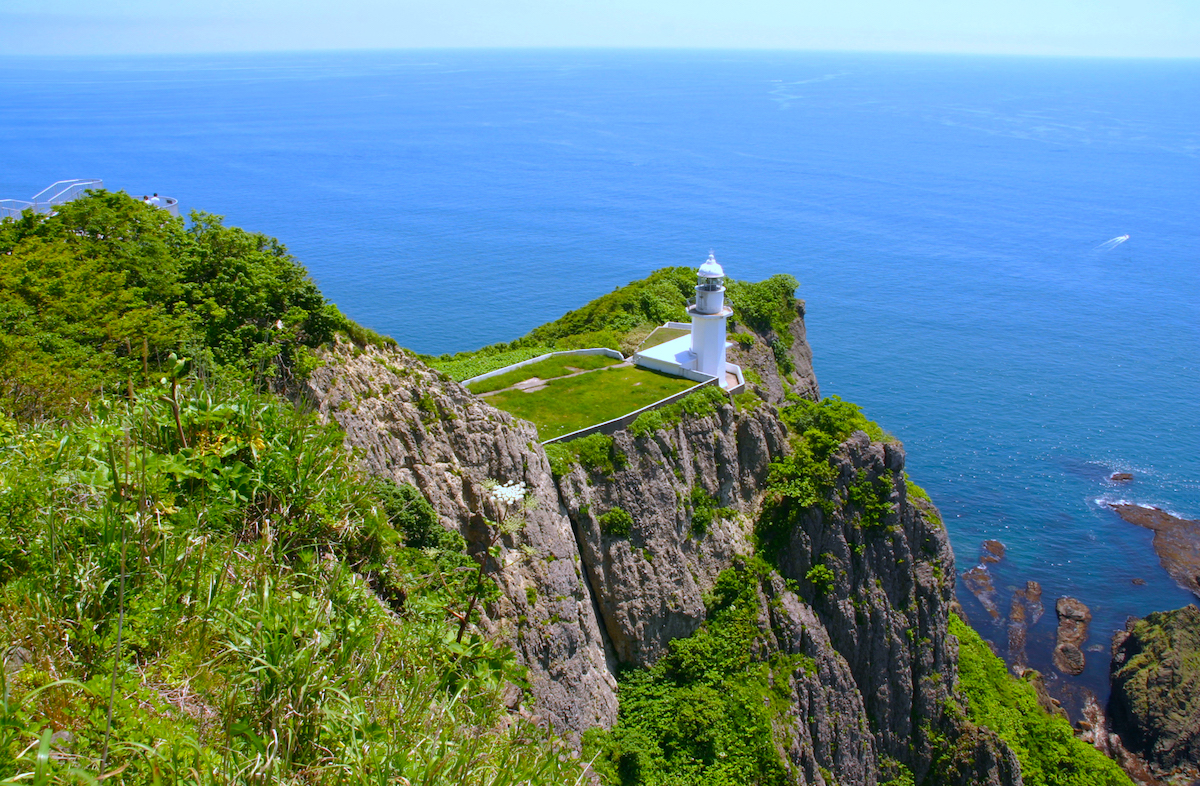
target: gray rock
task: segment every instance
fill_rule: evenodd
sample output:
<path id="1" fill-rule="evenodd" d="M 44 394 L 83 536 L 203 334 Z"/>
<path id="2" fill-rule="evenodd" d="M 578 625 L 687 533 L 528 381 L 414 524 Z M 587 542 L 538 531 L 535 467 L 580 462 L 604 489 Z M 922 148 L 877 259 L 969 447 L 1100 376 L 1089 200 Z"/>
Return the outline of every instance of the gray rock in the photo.
<path id="1" fill-rule="evenodd" d="M 492 407 L 402 350 L 359 349 L 341 342 L 310 377 L 300 394 L 345 430 L 347 444 L 361 452 L 361 462 L 369 473 L 416 486 L 436 509 L 444 526 L 459 532 L 477 549 L 484 529 L 471 523 L 480 512 L 495 521 L 501 513 L 484 490 L 485 481 L 525 482 L 535 503 L 520 531 L 500 544 L 503 569 L 496 572 L 504 598 L 487 612 L 487 624 L 493 634 L 510 642 L 528 669 L 539 715 L 567 735 L 595 726 L 611 726 L 616 714 L 615 662 L 598 617 L 570 520 L 567 516 L 533 426 Z"/>
<path id="2" fill-rule="evenodd" d="M 561 498 L 579 536 L 579 545 L 609 639 L 619 660 L 639 667 L 655 662 L 670 639 L 692 634 L 706 615 L 702 596 L 736 555 L 750 553 L 750 521 L 761 501 L 761 487 L 770 459 L 783 453 L 786 436 L 772 408 L 763 407 L 739 419 L 730 405 L 712 416 L 683 422 L 668 430 L 634 440 L 626 431 L 615 435 L 615 448 L 627 457 L 627 466 L 609 476 L 588 473 L 577 465 L 559 483 Z M 721 507 L 736 511 L 735 516 L 715 519 L 704 534 L 694 534 L 686 500 L 696 486 L 717 498 Z M 597 518 L 617 506 L 632 514 L 633 526 L 628 536 L 615 537 L 602 533 Z"/>
<path id="3" fill-rule="evenodd" d="M 1008 660 L 1015 668 L 1022 669 L 1027 665 L 1026 642 L 1029 627 L 1037 623 L 1044 613 L 1044 607 L 1041 601 L 1042 589 L 1037 581 L 1028 581 L 1025 588 L 1014 591 L 1010 608 L 1008 628 Z"/>

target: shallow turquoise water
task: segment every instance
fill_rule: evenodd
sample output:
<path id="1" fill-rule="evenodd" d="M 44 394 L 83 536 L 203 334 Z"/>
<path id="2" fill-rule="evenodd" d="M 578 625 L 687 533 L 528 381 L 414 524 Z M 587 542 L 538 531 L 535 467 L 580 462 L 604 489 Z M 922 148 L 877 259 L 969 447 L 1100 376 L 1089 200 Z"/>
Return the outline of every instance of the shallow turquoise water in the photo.
<path id="1" fill-rule="evenodd" d="M 998 537 L 1010 551 L 999 571 L 1000 588 L 1038 579 L 1050 604 L 1061 593 L 1081 598 L 1094 612 L 1092 644 L 1103 644 L 1126 617 L 1191 601 L 1158 567 L 1148 533 L 1123 523 L 1096 500 L 1124 498 L 1200 518 L 1200 227 L 1200 62 L 811 54 L 552 52 L 423 52 L 70 60 L 0 59 L 0 196 L 26 198 L 59 177 L 96 177 L 137 194 L 156 191 L 283 239 L 346 313 L 422 352 L 454 351 L 514 337 L 658 266 L 700 263 L 711 247 L 731 275 L 751 280 L 786 271 L 800 279 L 821 390 L 859 403 L 908 447 L 910 475 L 929 490 L 945 515 L 962 570 L 974 562 L 982 538 Z M 1099 686 L 1107 671 L 1106 654 L 1090 654 L 1086 682 Z M 1118 468 L 1136 473 L 1134 483 L 1117 489 L 1105 477 Z M 973 621 L 1003 640 L 965 597 Z M 1042 641 L 1032 660 L 1043 667 L 1049 652 Z M 1033 635 L 1049 633 L 1053 611 Z"/>

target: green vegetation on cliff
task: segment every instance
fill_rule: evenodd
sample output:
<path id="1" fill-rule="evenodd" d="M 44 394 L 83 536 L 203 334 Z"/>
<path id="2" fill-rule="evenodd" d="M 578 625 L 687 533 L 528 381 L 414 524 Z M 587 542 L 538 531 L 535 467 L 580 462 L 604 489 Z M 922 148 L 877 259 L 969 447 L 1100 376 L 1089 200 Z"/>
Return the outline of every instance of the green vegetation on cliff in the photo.
<path id="1" fill-rule="evenodd" d="M 297 783 L 558 784 L 578 782 L 580 771 L 548 733 L 512 715 L 501 699 L 525 674 L 510 650 L 472 633 L 459 639 L 462 618 L 479 618 L 471 599 L 494 602 L 499 591 L 479 573 L 460 535 L 446 530 L 417 489 L 361 475 L 340 431 L 265 391 L 312 367 L 311 350 L 342 330 L 358 343 L 388 343 L 338 314 L 279 243 L 195 213 L 191 226 L 125 196 L 101 192 L 64 205 L 53 215 L 0 222 L 0 651 L 0 783 L 129 783 Z"/>
<path id="2" fill-rule="evenodd" d="M 783 786 L 791 781 L 773 739 L 772 722 L 785 711 L 792 696 L 789 674 L 806 666 L 805 658 L 769 651 L 760 645 L 758 583 L 770 570 L 759 560 L 748 559 L 721 573 L 706 601 L 708 618 L 692 636 L 671 641 L 669 651 L 652 668 L 627 671 L 620 678 L 618 723 L 611 731 L 591 730 L 585 737 L 584 756 L 606 783 L 624 786 L 670 784 L 681 786 Z"/>
<path id="3" fill-rule="evenodd" d="M 12 673 L 0 672 L 0 780 L 23 777 L 41 783 L 86 781 L 111 771 L 127 783 L 412 783 L 574 783 L 579 768 L 559 755 L 543 731 L 512 719 L 501 700 L 505 683 L 524 681 L 512 652 L 475 636 L 454 641 L 475 563 L 415 489 L 359 476 L 338 432 L 276 398 L 215 392 L 198 383 L 172 381 L 139 392 L 133 401 L 95 399 L 91 414 L 59 427 L 30 427 L 0 418 L 0 629 Z"/>
<path id="4" fill-rule="evenodd" d="M 811 507 L 817 507 L 831 514 L 838 502 L 833 492 L 837 473 L 829 461 L 833 453 L 853 432 L 864 431 L 872 440 L 891 441 L 892 437 L 863 415 L 858 406 L 832 395 L 816 403 L 793 395 L 779 412 L 792 437 L 790 454 L 771 464 L 768 482 L 768 500 L 755 528 L 757 547 L 765 559 L 774 562 L 778 551 L 787 543 L 798 516 Z M 864 481 L 852 488 L 849 502 L 860 510 L 860 522 L 869 527 L 878 518 L 880 502 L 875 484 Z"/>
<path id="5" fill-rule="evenodd" d="M 609 347 L 630 356 L 656 327 L 668 321 L 688 321 L 686 307 L 688 299 L 695 296 L 696 269 L 685 267 L 668 267 L 657 270 L 647 277 L 618 288 L 512 342 L 492 345 L 473 351 L 422 359 L 460 381 L 550 351 L 596 347 Z M 791 371 L 785 350 L 791 346 L 792 340 L 788 327 L 797 315 L 795 291 L 799 284 L 791 275 L 779 274 L 760 282 L 727 281 L 727 298 L 734 311 L 733 323 L 741 322 L 770 337 L 778 361 Z"/>
<path id="6" fill-rule="evenodd" d="M 305 371 L 309 349 L 328 341 L 336 330 L 351 332 L 358 341 L 385 341 L 351 322 L 326 301 L 304 270 L 276 239 L 222 225 L 220 216 L 194 213 L 192 225 L 121 193 L 97 192 L 58 207 L 52 216 L 27 213 L 19 219 L 0 222 L 0 405 L 23 420 L 75 412 L 101 389 L 124 392 L 156 379 L 171 351 L 193 357 L 202 373 L 248 377 L 263 386 Z"/>
<path id="7" fill-rule="evenodd" d="M 967 699 L 967 718 L 973 723 L 991 729 L 1013 749 L 1020 763 L 1023 782 L 1028 786 L 1129 786 L 1133 783 L 1116 764 L 1091 746 L 1075 737 L 1072 728 L 1065 719 L 1048 714 L 1039 705 L 1034 687 L 1010 674 L 1002 659 L 996 656 L 976 632 L 955 615 L 951 615 L 949 630 L 959 641 L 959 686 Z"/>
<path id="8" fill-rule="evenodd" d="M 1142 755 L 1154 766 L 1163 771 L 1200 759 L 1200 610 L 1193 604 L 1176 610 L 1152 613 L 1132 623 L 1114 642 L 1112 669 L 1113 692 L 1109 704 L 1110 720 L 1127 748 Z"/>

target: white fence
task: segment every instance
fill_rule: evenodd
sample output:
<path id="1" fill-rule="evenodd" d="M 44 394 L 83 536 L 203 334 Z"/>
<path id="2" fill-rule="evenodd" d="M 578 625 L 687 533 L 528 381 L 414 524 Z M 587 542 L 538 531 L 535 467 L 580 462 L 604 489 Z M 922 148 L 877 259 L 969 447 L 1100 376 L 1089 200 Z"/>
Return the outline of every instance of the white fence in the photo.
<path id="1" fill-rule="evenodd" d="M 30 201 L 11 199 L 0 200 L 0 218 L 18 218 L 24 210 L 28 209 L 38 213 L 50 213 L 54 207 L 71 201 L 90 189 L 100 190 L 104 187 L 103 181 L 98 179 L 73 179 L 58 181 L 32 197 Z"/>
<path id="2" fill-rule="evenodd" d="M 560 351 L 548 353 L 473 377 L 461 382 L 462 386 L 467 387 L 476 382 L 500 375 L 519 368 L 536 363 L 555 356 L 572 355 L 601 355 L 623 361 L 627 359 L 620 352 L 607 348 L 589 348 L 585 349 Z"/>

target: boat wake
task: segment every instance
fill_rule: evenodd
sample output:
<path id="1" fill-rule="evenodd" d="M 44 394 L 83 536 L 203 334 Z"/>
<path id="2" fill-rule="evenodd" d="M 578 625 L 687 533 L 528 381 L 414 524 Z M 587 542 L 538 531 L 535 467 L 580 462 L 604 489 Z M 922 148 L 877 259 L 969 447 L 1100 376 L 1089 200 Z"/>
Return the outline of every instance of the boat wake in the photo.
<path id="1" fill-rule="evenodd" d="M 1130 239 L 1130 234 L 1124 234 L 1104 242 L 1097 246 L 1094 250 L 1102 250 L 1106 251 L 1114 249 Z"/>

